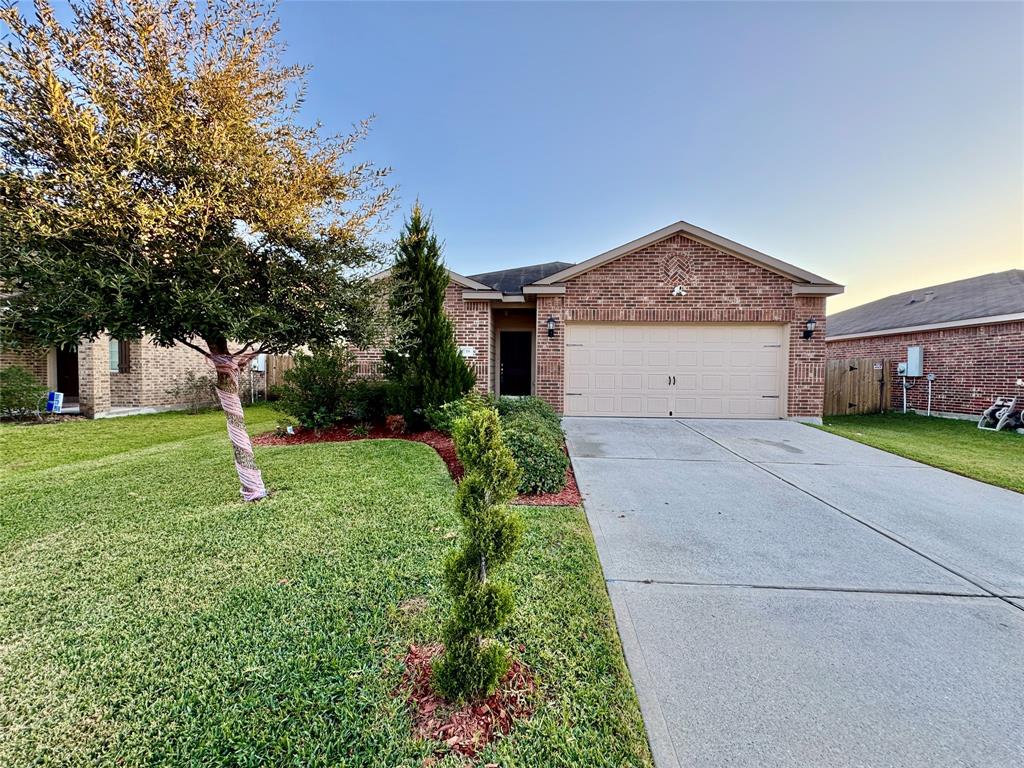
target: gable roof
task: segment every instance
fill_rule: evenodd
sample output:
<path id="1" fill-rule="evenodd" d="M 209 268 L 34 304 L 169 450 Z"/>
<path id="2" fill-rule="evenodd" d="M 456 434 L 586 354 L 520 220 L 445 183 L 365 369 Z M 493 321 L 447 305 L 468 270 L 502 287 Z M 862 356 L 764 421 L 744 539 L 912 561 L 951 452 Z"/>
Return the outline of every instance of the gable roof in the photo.
<path id="1" fill-rule="evenodd" d="M 487 285 L 505 294 L 522 294 L 524 285 L 529 285 L 550 275 L 572 266 L 569 262 L 554 261 L 545 263 L 494 271 L 472 275 L 471 279 Z"/>
<path id="2" fill-rule="evenodd" d="M 1024 269 L 1015 269 L 918 289 L 897 294 L 828 316 L 826 328 L 827 337 L 852 336 L 895 330 L 914 329 L 922 326 L 976 324 L 976 320 L 994 318 L 1013 319 L 1013 315 L 1024 317 Z"/>
<path id="3" fill-rule="evenodd" d="M 451 281 L 465 288 L 475 290 L 491 290 L 491 287 L 476 281 L 471 278 L 464 276 L 449 269 L 447 270 Z M 391 274 L 392 268 L 388 268 L 369 277 L 370 281 L 378 281 L 386 278 Z"/>
<path id="4" fill-rule="evenodd" d="M 681 234 L 781 275 L 808 288 L 805 293 L 819 292 L 828 295 L 842 293 L 843 286 L 787 263 L 684 221 L 679 221 L 668 226 L 538 280 L 535 285 L 552 285 L 570 279 L 627 254 L 674 235 Z"/>

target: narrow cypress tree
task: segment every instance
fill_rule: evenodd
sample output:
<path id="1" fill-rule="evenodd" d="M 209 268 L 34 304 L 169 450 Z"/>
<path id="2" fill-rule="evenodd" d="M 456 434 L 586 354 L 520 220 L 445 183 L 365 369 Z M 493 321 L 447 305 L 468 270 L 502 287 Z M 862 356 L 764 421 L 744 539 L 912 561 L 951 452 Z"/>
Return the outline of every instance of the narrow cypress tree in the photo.
<path id="1" fill-rule="evenodd" d="M 449 700 L 461 700 L 492 693 L 509 665 L 508 650 L 491 636 L 505 624 L 513 608 L 513 597 L 509 585 L 494 578 L 494 571 L 508 561 L 519 545 L 522 535 L 522 520 L 507 503 L 515 496 L 521 474 L 503 438 L 498 414 L 493 408 L 478 408 L 456 421 L 454 433 L 458 456 L 467 471 L 456 493 L 456 508 L 464 526 L 461 546 L 446 559 L 444 571 L 446 585 L 453 598 L 453 609 L 443 628 L 445 652 L 434 664 L 434 687 Z"/>
<path id="2" fill-rule="evenodd" d="M 396 329 L 391 345 L 384 355 L 385 372 L 388 378 L 400 384 L 398 395 L 400 408 L 410 427 L 417 428 L 424 426 L 427 409 L 458 399 L 472 388 L 476 378 L 456 347 L 453 325 L 444 311 L 444 300 L 450 277 L 441 257 L 441 247 L 432 229 L 432 224 L 417 201 L 399 239 L 397 257 L 391 273 L 390 307 Z"/>

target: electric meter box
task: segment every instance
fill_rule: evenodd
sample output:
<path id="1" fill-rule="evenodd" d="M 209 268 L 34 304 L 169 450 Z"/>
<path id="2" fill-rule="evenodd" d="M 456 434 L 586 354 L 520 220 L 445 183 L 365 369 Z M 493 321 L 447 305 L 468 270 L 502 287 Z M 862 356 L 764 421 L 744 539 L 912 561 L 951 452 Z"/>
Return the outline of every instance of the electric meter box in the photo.
<path id="1" fill-rule="evenodd" d="M 907 359 L 905 365 L 905 370 L 900 374 L 909 377 L 919 377 L 923 375 L 923 351 L 921 346 L 911 346 L 907 348 Z"/>

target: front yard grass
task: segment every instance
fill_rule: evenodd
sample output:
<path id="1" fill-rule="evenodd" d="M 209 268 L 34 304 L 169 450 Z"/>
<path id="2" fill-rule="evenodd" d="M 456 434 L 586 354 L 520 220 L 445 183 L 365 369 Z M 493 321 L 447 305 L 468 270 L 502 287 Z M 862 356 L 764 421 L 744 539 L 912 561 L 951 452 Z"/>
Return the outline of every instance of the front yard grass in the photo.
<path id="1" fill-rule="evenodd" d="M 914 460 L 1024 494 L 1024 436 L 1011 432 L 994 433 L 977 429 L 975 422 L 899 413 L 888 413 L 854 416 L 826 416 L 822 429 Z"/>
<path id="2" fill-rule="evenodd" d="M 405 703 L 394 697 L 408 643 L 436 640 L 446 605 L 439 570 L 457 524 L 452 507 L 453 485 L 440 458 L 426 445 L 390 440 L 264 448 L 256 452 L 274 496 L 257 504 L 241 503 L 221 413 L 177 414 L 39 427 L 1 427 L 4 474 L 0 483 L 0 765 L 419 766 L 442 745 L 412 741 Z M 516 589 L 517 609 L 505 636 L 538 677 L 542 696 L 535 714 L 468 764 L 510 766 L 650 766 L 650 756 L 589 529 L 579 508 L 522 508 L 527 530 L 523 548 L 508 571 Z M 270 429 L 276 415 L 266 407 L 249 410 L 250 431 Z M 438 766 L 467 765 L 449 755 Z"/>

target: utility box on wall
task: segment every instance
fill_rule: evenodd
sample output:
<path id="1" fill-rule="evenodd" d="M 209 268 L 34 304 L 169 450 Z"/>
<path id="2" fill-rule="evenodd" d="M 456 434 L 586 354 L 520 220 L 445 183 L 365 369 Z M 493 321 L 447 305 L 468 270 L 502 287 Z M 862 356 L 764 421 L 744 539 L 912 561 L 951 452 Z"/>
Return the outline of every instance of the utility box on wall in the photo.
<path id="1" fill-rule="evenodd" d="M 898 363 L 897 374 L 901 376 L 912 377 L 919 377 L 923 375 L 923 351 L 921 346 L 912 346 L 907 348 L 907 357 L 906 362 Z"/>

